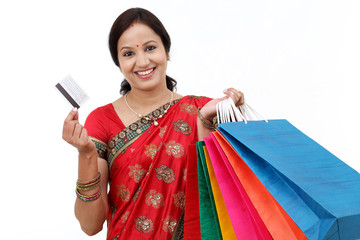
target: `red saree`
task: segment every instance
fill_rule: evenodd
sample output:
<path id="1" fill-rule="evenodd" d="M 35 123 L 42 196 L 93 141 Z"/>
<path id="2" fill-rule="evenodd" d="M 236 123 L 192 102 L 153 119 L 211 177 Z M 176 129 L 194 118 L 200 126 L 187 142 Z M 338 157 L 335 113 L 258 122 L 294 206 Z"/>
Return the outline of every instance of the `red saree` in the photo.
<path id="1" fill-rule="evenodd" d="M 85 127 L 98 148 L 98 155 L 108 161 L 109 169 L 109 180 L 110 190 L 108 195 L 109 205 L 109 211 L 107 221 L 108 228 L 107 239 L 171 239 L 183 214 L 185 206 L 185 190 L 187 171 L 187 153 L 188 145 L 196 143 L 198 139 L 197 134 L 197 108 L 206 104 L 211 99 L 203 97 L 186 96 L 181 99 L 173 101 L 165 116 L 158 120 L 159 125 L 155 126 L 145 119 L 138 120 L 126 128 L 122 123 L 111 104 L 98 108 L 91 113 L 86 120 Z M 155 117 L 163 115 L 168 103 L 148 115 Z"/>

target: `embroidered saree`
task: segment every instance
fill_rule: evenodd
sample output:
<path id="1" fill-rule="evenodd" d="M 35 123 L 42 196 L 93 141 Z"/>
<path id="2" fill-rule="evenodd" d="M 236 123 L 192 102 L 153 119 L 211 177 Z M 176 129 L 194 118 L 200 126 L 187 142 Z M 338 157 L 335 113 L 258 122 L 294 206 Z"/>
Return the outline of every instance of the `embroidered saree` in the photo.
<path id="1" fill-rule="evenodd" d="M 120 239 L 171 239 L 182 217 L 185 206 L 185 191 L 187 172 L 187 153 L 188 145 L 198 142 L 197 129 L 197 108 L 206 104 L 211 99 L 203 97 L 186 96 L 181 99 L 173 101 L 172 105 L 164 116 L 164 110 L 170 105 L 166 104 L 146 116 L 158 118 L 161 114 L 163 117 L 158 119 L 158 126 L 143 118 L 125 127 L 116 113 L 111 103 L 93 111 L 86 120 L 85 127 L 97 147 L 99 157 L 106 159 L 109 167 L 109 180 L 110 190 L 108 194 L 109 209 L 107 219 L 108 230 L 107 235 L 107 240 Z"/>

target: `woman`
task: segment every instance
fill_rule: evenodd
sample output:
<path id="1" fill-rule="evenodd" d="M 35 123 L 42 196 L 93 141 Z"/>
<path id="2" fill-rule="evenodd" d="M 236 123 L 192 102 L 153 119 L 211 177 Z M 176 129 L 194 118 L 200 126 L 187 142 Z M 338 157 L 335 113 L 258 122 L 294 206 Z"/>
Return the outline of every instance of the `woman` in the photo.
<path id="1" fill-rule="evenodd" d="M 101 231 L 104 221 L 107 220 L 108 232 L 107 239 L 169 239 L 181 235 L 181 219 L 184 211 L 187 155 L 187 146 L 196 142 L 209 134 L 213 128 L 211 120 L 216 114 L 215 104 L 230 96 L 238 106 L 244 102 L 243 94 L 231 88 L 225 91 L 226 97 L 212 100 L 206 97 L 182 96 L 174 92 L 176 81 L 166 75 L 167 64 L 171 43 L 170 38 L 162 24 L 154 15 L 145 9 L 133 8 L 122 13 L 113 24 L 109 37 L 109 48 L 114 61 L 126 79 L 122 82 L 120 91 L 123 96 L 112 103 L 96 109 L 88 116 L 84 128 L 78 121 L 78 111 L 72 110 L 64 121 L 63 138 L 79 150 L 79 167 L 76 193 L 75 214 L 79 221 L 84 232 L 91 236 Z M 107 195 L 108 184 L 111 189 Z"/>

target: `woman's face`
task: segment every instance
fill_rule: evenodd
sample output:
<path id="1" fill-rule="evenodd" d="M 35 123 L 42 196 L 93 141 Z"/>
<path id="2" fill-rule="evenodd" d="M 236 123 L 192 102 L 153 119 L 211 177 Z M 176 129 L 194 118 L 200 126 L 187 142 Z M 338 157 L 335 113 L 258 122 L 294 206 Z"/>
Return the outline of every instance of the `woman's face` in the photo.
<path id="1" fill-rule="evenodd" d="M 120 69 L 124 76 L 128 81 L 131 86 L 132 90 L 137 89 L 146 91 L 161 87 L 166 87 L 166 73 L 168 56 L 165 50 L 160 37 L 149 27 L 142 23 L 133 23 L 121 36 L 118 41 L 117 50 L 118 48 L 118 57 Z"/>

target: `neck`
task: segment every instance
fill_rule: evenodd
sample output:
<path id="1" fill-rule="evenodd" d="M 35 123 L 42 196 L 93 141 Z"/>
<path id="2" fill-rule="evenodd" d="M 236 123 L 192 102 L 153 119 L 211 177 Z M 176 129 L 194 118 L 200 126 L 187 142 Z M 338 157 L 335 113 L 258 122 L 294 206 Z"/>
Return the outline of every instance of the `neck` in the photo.
<path id="1" fill-rule="evenodd" d="M 143 91 L 134 89 L 127 93 L 127 100 L 130 105 L 133 109 L 139 109 L 137 110 L 146 109 L 155 109 L 169 102 L 171 98 L 171 91 L 166 88 L 167 89 L 161 89 L 154 91 Z"/>

